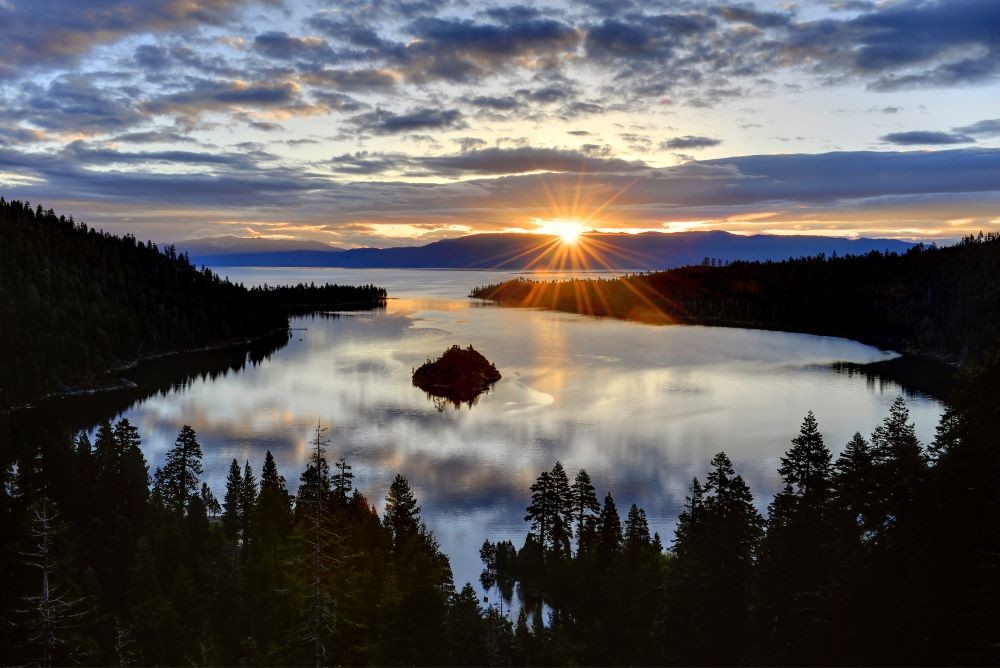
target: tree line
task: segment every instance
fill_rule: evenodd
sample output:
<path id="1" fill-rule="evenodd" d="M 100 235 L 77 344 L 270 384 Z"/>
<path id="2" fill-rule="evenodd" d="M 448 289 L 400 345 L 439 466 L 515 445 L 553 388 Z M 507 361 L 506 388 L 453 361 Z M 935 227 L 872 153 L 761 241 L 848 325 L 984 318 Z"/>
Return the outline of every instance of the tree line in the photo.
<path id="1" fill-rule="evenodd" d="M 847 337 L 892 348 L 944 358 L 952 361 L 980 363 L 993 352 L 1000 330 L 1000 233 L 978 234 L 947 247 L 916 245 L 903 254 L 874 251 L 865 255 L 819 256 L 773 261 L 710 262 L 666 271 L 631 275 L 618 278 L 539 282 L 522 278 L 472 289 L 470 296 L 513 306 L 538 306 L 557 310 L 659 323 L 683 322 L 786 330 Z"/>
<path id="2" fill-rule="evenodd" d="M 207 268 L 195 268 L 184 253 L 127 235 L 121 237 L 102 232 L 30 203 L 0 199 L 0 343 L 0 409 L 99 380 L 108 373 L 144 357 L 231 343 L 287 329 L 289 313 L 307 308 L 336 307 L 372 307 L 384 303 L 386 290 L 373 286 L 308 285 L 248 288 L 223 279 Z"/>
<path id="3" fill-rule="evenodd" d="M 449 561 L 420 517 L 420 507 L 405 477 L 395 477 L 381 513 L 354 487 L 352 467 L 342 459 L 330 463 L 323 431 L 318 425 L 294 496 L 268 452 L 259 469 L 247 461 L 232 461 L 221 500 L 201 479 L 201 448 L 194 430 L 185 425 L 161 467 L 149 472 L 138 432 L 127 420 L 100 425 L 92 444 L 87 435 L 42 441 L 15 464 L 0 468 L 0 612 L 4 663 L 153 665 L 364 664 L 393 665 L 992 664 L 1000 660 L 996 615 L 1000 582 L 998 515 L 1000 366 L 995 364 L 965 385 L 966 391 L 944 415 L 932 443 L 920 444 L 901 398 L 869 438 L 857 433 L 835 459 L 810 412 L 779 463 L 780 489 L 762 516 L 749 488 L 724 452 L 716 454 L 704 479 L 693 479 L 670 543 L 651 531 L 644 511 L 633 504 L 622 516 L 610 492 L 601 497 L 584 469 L 571 477 L 559 462 L 532 483 L 525 519 L 529 529 L 522 544 L 487 540 L 479 550 L 484 566 L 480 581 L 494 601 L 480 601 L 471 584 L 455 589 Z"/>

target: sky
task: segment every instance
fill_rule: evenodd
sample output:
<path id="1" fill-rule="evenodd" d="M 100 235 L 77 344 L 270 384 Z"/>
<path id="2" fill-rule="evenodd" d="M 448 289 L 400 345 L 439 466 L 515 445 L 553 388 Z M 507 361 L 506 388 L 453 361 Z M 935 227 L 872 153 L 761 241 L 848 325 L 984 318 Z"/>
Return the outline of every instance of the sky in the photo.
<path id="1" fill-rule="evenodd" d="M 339 247 L 410 245 L 478 232 L 553 230 L 567 224 L 608 231 L 720 229 L 738 233 L 815 234 L 947 241 L 979 230 L 1000 232 L 1000 3 L 996 0 L 825 0 L 733 2 L 670 0 L 598 0 L 511 2 L 448 0 L 0 0 L 0 195 L 49 207 L 108 231 L 163 243 L 226 235 L 317 240 Z"/>

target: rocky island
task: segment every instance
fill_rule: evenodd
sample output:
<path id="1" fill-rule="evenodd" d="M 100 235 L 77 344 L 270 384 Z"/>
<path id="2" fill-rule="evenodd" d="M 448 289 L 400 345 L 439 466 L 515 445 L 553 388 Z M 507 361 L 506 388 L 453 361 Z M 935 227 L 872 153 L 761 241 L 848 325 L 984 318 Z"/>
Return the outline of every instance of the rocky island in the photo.
<path id="1" fill-rule="evenodd" d="M 438 398 L 449 401 L 457 407 L 464 403 L 471 406 L 479 396 L 502 377 L 496 366 L 471 346 L 464 349 L 455 344 L 434 361 L 429 360 L 414 371 L 412 377 L 413 385 Z"/>

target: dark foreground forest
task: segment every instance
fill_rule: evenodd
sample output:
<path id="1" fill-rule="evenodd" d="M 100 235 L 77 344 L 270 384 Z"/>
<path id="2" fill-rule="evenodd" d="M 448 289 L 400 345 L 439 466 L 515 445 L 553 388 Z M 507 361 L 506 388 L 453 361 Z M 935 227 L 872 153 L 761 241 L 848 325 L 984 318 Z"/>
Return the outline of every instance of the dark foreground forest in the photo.
<path id="1" fill-rule="evenodd" d="M 384 303 L 386 292 L 373 286 L 300 286 L 250 289 L 224 280 L 206 268 L 198 269 L 171 246 L 162 248 L 129 235 L 119 238 L 29 204 L 0 198 L 0 361 L 0 410 L 50 394 L 107 382 L 107 374 L 147 357 L 235 343 L 288 329 L 288 314 L 310 308 L 372 307 Z"/>
<path id="2" fill-rule="evenodd" d="M 43 665 L 443 665 L 997 664 L 1000 632 L 995 622 L 1000 598 L 1000 534 L 998 524 L 1000 366 L 970 382 L 929 445 L 918 442 L 902 399 L 868 438 L 858 433 L 835 460 L 810 413 L 792 439 L 777 471 L 784 485 L 762 517 L 752 504 L 751 491 L 723 452 L 713 458 L 703 479 L 694 479 L 673 537 L 651 536 L 643 509 L 617 510 L 612 494 L 599 494 L 585 470 L 570 476 L 559 462 L 525 491 L 527 535 L 521 545 L 487 541 L 481 548 L 482 584 L 519 612 L 512 616 L 480 601 L 471 585 L 455 588 L 448 559 L 420 519 L 420 506 L 406 480 L 397 475 L 380 510 L 354 488 L 350 464 L 327 459 L 327 442 L 318 426 L 307 466 L 294 486 L 285 482 L 269 453 L 263 462 L 233 462 L 221 500 L 201 480 L 201 448 L 191 427 L 182 428 L 162 467 L 149 472 L 137 429 L 126 420 L 100 426 L 93 442 L 85 435 L 24 443 L 17 460 L 0 468 L 0 663 Z"/>
<path id="3" fill-rule="evenodd" d="M 585 314 L 616 317 L 656 323 L 685 323 L 775 329 L 846 337 L 898 350 L 959 362 L 980 361 L 995 349 L 1000 335 L 1000 233 L 981 234 L 949 247 L 917 245 L 904 254 L 873 252 L 864 255 L 836 257 L 817 256 L 781 261 L 741 261 L 726 263 L 706 258 L 702 265 L 617 278 L 542 282 L 520 279 L 475 288 L 470 296 L 510 306 L 532 306 Z"/>

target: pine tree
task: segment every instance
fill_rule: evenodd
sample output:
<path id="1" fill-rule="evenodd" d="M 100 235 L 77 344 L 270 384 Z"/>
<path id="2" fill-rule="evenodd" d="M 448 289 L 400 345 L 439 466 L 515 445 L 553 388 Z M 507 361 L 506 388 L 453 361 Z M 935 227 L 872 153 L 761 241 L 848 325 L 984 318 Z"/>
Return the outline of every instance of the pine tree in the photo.
<path id="1" fill-rule="evenodd" d="M 242 484 L 239 497 L 239 504 L 243 547 L 245 551 L 251 549 L 255 540 L 253 522 L 258 493 L 257 483 L 250 462 L 246 459 L 242 479 Z"/>
<path id="2" fill-rule="evenodd" d="M 573 513 L 576 524 L 576 535 L 578 543 L 578 549 L 581 553 L 586 551 L 589 536 L 593 531 L 593 525 L 601 508 L 594 486 L 589 475 L 584 469 L 580 469 L 576 475 L 571 490 Z"/>
<path id="3" fill-rule="evenodd" d="M 340 562 L 334 557 L 333 548 L 338 537 L 329 527 L 327 508 L 330 485 L 329 469 L 325 456 L 329 442 L 324 436 L 326 429 L 318 422 L 315 429 L 307 469 L 301 476 L 302 484 L 299 489 L 298 502 L 301 520 L 301 530 L 305 545 L 304 564 L 306 572 L 305 593 L 305 624 L 302 630 L 302 637 L 312 644 L 315 664 L 318 668 L 325 662 L 330 651 L 330 645 L 335 629 L 337 605 L 329 590 L 329 581 L 335 567 Z"/>
<path id="4" fill-rule="evenodd" d="M 163 492 L 166 503 L 178 514 L 183 514 L 189 496 L 197 491 L 198 476 L 202 473 L 202 451 L 194 431 L 189 425 L 183 425 L 173 447 L 168 451 L 162 471 L 163 479 Z"/>
<path id="5" fill-rule="evenodd" d="M 648 523 L 645 512 L 633 503 L 627 515 L 624 530 L 624 547 L 627 553 L 639 554 L 646 550 L 651 544 Z"/>
<path id="6" fill-rule="evenodd" d="M 799 435 L 792 440 L 792 447 L 781 457 L 778 471 L 786 485 L 790 486 L 794 494 L 805 504 L 812 507 L 822 506 L 826 502 L 830 484 L 832 454 L 825 445 L 813 413 L 809 411 L 803 421 Z"/>
<path id="7" fill-rule="evenodd" d="M 271 452 L 267 451 L 261 474 L 260 489 L 255 509 L 255 538 L 264 552 L 266 552 L 272 568 L 276 566 L 276 551 L 289 532 L 291 525 L 291 500 L 285 485 L 285 479 L 279 474 Z"/>
<path id="8" fill-rule="evenodd" d="M 832 480 L 833 504 L 838 513 L 846 520 L 846 526 L 851 528 L 854 541 L 860 540 L 865 532 L 872 530 L 876 527 L 873 511 L 875 481 L 874 476 L 875 466 L 874 457 L 870 445 L 860 433 L 856 432 L 836 461 Z"/>
<path id="9" fill-rule="evenodd" d="M 218 516 L 222 509 L 222 508 L 211 489 L 206 482 L 203 482 L 201 488 L 200 497 L 206 511 L 211 518 L 214 519 Z"/>
<path id="10" fill-rule="evenodd" d="M 531 487 L 531 503 L 527 508 L 526 521 L 530 521 L 532 529 L 536 534 L 542 547 L 557 558 L 570 556 L 569 543 L 572 532 L 573 512 L 573 504 L 572 491 L 564 469 L 560 462 L 556 462 L 551 472 L 542 472 Z"/>
<path id="11" fill-rule="evenodd" d="M 934 441 L 928 446 L 928 454 L 931 461 L 935 463 L 961 446 L 961 421 L 959 412 L 949 407 L 942 415 L 936 430 Z"/>
<path id="12" fill-rule="evenodd" d="M 873 432 L 871 442 L 876 474 L 876 504 L 880 527 L 884 533 L 914 513 L 921 501 L 918 497 L 922 488 L 927 469 L 927 458 L 915 433 L 915 425 L 909 421 L 909 412 L 902 397 L 897 397 L 891 406 L 889 414 Z"/>
<path id="13" fill-rule="evenodd" d="M 346 500 L 352 491 L 354 475 L 352 472 L 352 466 L 349 465 L 343 457 L 334 464 L 337 472 L 333 477 L 333 487 L 335 495 L 342 500 Z"/>
<path id="14" fill-rule="evenodd" d="M 551 472 L 553 509 L 551 526 L 552 548 L 553 554 L 558 558 L 567 558 L 571 555 L 570 544 L 574 515 L 573 494 L 566 472 L 560 461 L 556 461 Z"/>
<path id="15" fill-rule="evenodd" d="M 242 526 L 241 509 L 241 498 L 243 487 L 243 480 L 241 471 L 238 461 L 234 458 L 231 463 L 226 482 L 226 490 L 223 503 L 224 510 L 222 520 L 224 530 L 231 540 L 235 540 Z"/>
<path id="16" fill-rule="evenodd" d="M 690 499 L 690 510 L 686 509 L 678 528 L 668 586 L 670 616 L 667 625 L 672 637 L 673 660 L 685 663 L 695 661 L 722 664 L 736 663 L 741 648 L 747 647 L 750 628 L 751 593 L 754 579 L 754 566 L 763 532 L 764 522 L 754 506 L 751 492 L 726 455 L 720 451 L 711 461 L 712 468 L 702 489 L 694 482 Z M 727 637 L 727 642 L 719 645 L 717 637 Z"/>
<path id="17" fill-rule="evenodd" d="M 534 532 L 540 545 L 544 549 L 550 539 L 553 509 L 553 487 L 550 473 L 544 470 L 530 487 L 531 497 L 531 504 L 526 508 L 527 514 L 524 519 L 531 523 L 531 531 Z"/>
<path id="18" fill-rule="evenodd" d="M 598 521 L 598 540 L 597 551 L 600 562 L 606 566 L 620 553 L 623 541 L 621 519 L 614 500 L 609 492 L 605 498 Z"/>
<path id="19" fill-rule="evenodd" d="M 406 538 L 416 535 L 419 529 L 419 515 L 421 510 L 406 478 L 397 474 L 392 483 L 386 498 L 383 523 L 390 531 L 397 549 Z"/>

